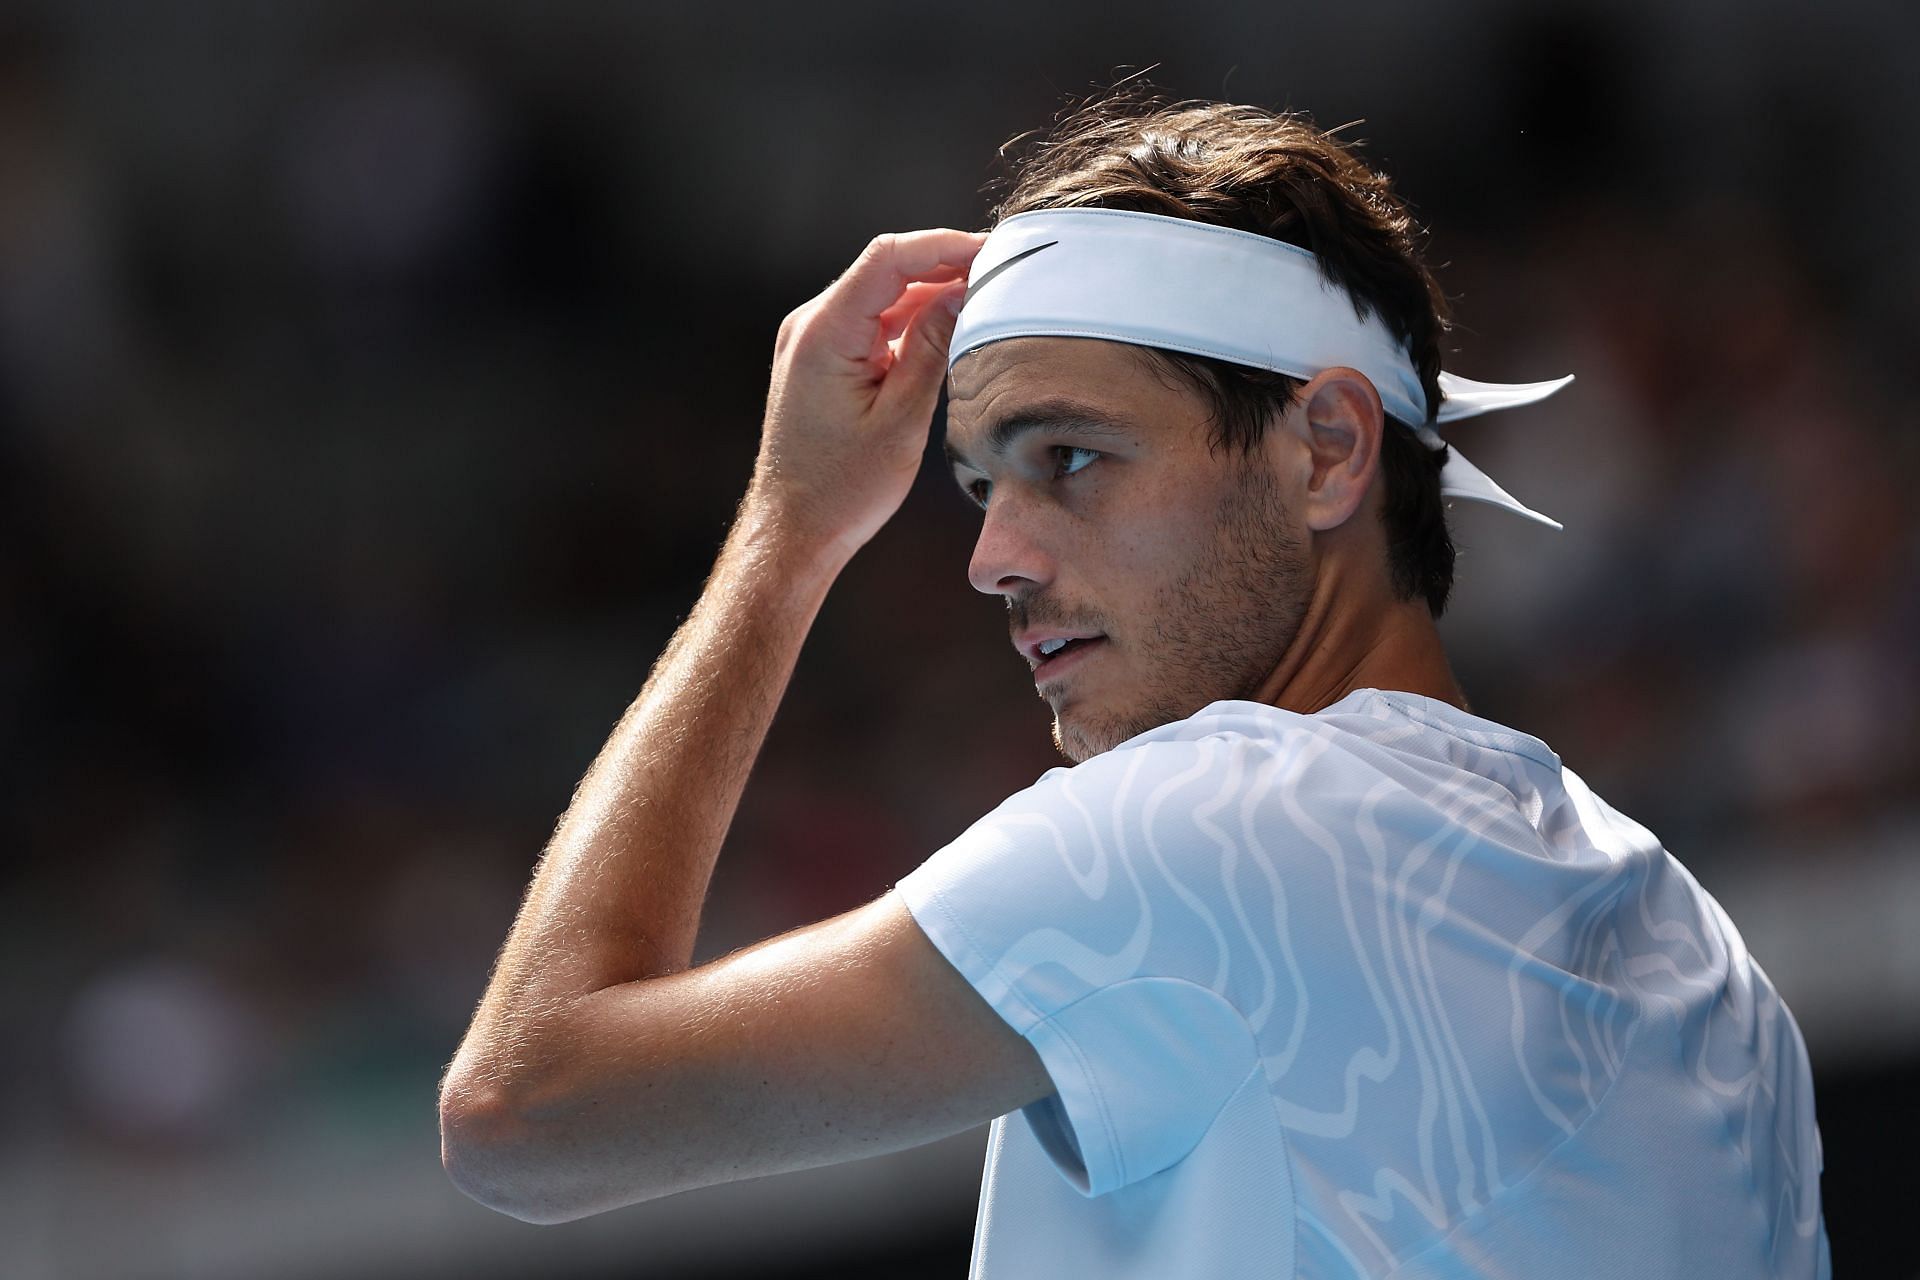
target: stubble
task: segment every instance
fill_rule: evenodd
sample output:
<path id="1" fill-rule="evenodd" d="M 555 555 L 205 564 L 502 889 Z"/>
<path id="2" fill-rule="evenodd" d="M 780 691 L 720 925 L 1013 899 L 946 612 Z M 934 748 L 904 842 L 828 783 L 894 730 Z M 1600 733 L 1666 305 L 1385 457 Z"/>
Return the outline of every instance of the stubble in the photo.
<path id="1" fill-rule="evenodd" d="M 1132 656 L 1142 686 L 1129 705 L 1118 708 L 1093 708 L 1053 722 L 1053 744 L 1065 758 L 1076 764 L 1156 727 L 1184 719 L 1217 700 L 1251 698 L 1279 664 L 1296 634 L 1311 597 L 1309 561 L 1304 543 L 1292 529 L 1272 476 L 1256 463 L 1243 463 L 1234 482 L 1223 496 L 1211 538 L 1174 581 L 1155 593 L 1150 626 Z"/>

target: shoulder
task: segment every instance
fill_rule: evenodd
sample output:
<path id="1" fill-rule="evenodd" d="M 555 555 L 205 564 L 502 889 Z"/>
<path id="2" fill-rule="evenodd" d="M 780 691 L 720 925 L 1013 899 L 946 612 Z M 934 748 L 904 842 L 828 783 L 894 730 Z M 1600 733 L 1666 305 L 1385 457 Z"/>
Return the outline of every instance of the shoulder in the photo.
<path id="1" fill-rule="evenodd" d="M 1249 703 L 1215 703 L 1190 718 L 1155 728 L 1075 766 L 1055 768 L 984 815 L 899 882 L 900 893 L 923 925 L 973 954 L 965 969 L 986 971 L 1013 956 L 1022 966 L 1053 956 L 1070 941 L 1083 977 L 1099 971 L 1101 983 L 1131 974 L 1150 948 L 1149 937 L 1166 939 L 1164 903 L 1211 899 L 1228 890 L 1218 871 L 1246 853 L 1264 857 L 1264 847 L 1286 844 L 1297 806 L 1297 776 L 1324 733 L 1304 717 Z M 1207 915 L 1229 908 L 1213 903 Z"/>

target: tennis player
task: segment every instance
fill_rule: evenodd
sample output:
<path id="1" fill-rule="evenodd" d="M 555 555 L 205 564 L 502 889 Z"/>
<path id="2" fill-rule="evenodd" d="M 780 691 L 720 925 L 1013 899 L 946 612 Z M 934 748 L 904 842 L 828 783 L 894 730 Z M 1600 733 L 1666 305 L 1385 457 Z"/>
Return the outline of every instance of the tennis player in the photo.
<path id="1" fill-rule="evenodd" d="M 1473 714 L 1435 630 L 1453 574 L 1445 498 L 1481 501 L 1551 526 L 1459 454 L 1445 434 L 1463 418 L 1539 400 L 1565 383 L 1478 384 L 1441 369 L 1446 308 L 1388 181 L 1304 120 L 1240 106 L 1112 99 L 1083 107 L 1030 154 L 986 235 L 943 229 L 877 237 L 839 279 L 780 325 L 758 464 L 706 589 L 582 782 L 545 853 L 440 1097 L 444 1163 L 462 1190 L 516 1219 L 555 1224 L 695 1187 L 894 1151 L 992 1121 L 971 1266 L 982 1277 L 1816 1277 L 1831 1269 L 1818 1186 L 1821 1156 L 1807 1056 L 1794 1020 L 1726 914 L 1649 830 L 1610 807 L 1540 739 Z M 868 905 L 696 968 L 689 965 L 709 873 L 810 625 L 839 572 L 898 508 L 914 478 L 944 380 L 952 475 L 982 514 L 970 582 L 1008 608 L 1011 643 L 1052 712 L 1061 766 L 1000 805 Z"/>

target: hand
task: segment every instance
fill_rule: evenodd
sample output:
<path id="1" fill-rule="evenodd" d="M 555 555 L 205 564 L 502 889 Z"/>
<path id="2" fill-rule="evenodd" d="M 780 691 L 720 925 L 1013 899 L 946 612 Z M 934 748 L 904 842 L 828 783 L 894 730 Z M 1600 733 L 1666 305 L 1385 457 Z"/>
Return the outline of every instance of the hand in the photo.
<path id="1" fill-rule="evenodd" d="M 761 448 L 743 511 L 804 551 L 847 560 L 902 504 L 921 462 L 968 268 L 984 239 L 982 233 L 935 229 L 877 236 L 850 267 L 822 293 L 789 314 L 779 329 Z"/>

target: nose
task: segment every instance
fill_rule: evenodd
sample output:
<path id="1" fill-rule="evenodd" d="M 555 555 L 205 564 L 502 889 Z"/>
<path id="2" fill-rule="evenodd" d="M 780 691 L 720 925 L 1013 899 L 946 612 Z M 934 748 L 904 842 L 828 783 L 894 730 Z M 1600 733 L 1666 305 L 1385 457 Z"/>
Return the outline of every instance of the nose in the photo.
<path id="1" fill-rule="evenodd" d="M 987 508 L 969 566 L 968 578 L 974 589 L 984 594 L 1014 596 L 1048 585 L 1053 580 L 1055 565 L 1028 513 L 1024 515 L 1017 502 L 996 495 Z"/>

